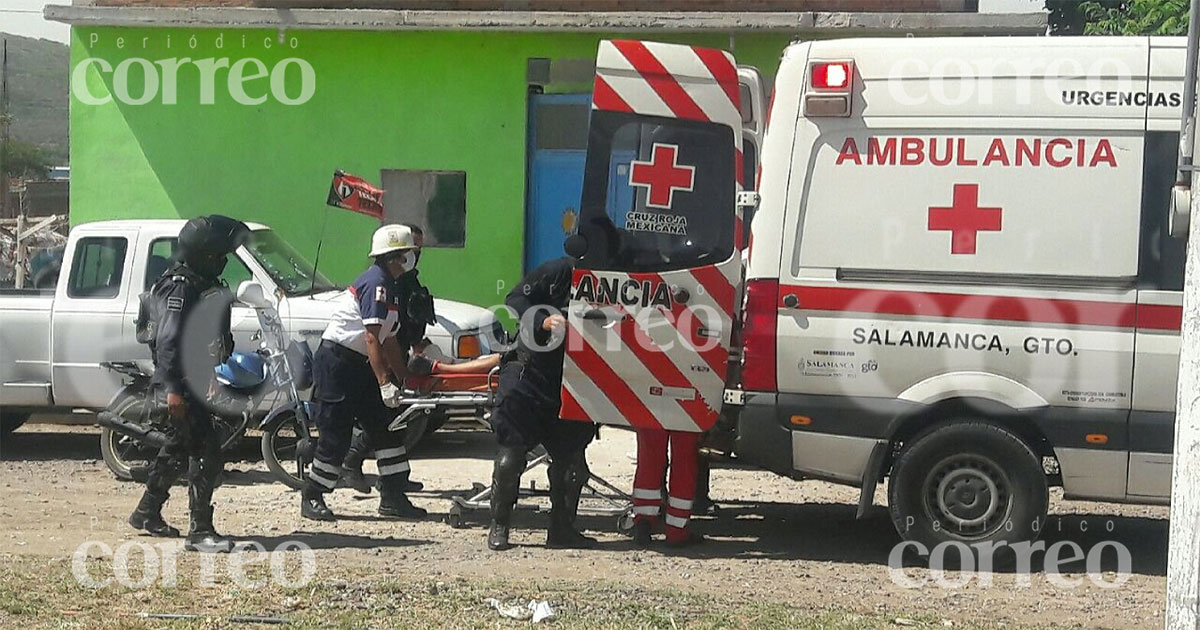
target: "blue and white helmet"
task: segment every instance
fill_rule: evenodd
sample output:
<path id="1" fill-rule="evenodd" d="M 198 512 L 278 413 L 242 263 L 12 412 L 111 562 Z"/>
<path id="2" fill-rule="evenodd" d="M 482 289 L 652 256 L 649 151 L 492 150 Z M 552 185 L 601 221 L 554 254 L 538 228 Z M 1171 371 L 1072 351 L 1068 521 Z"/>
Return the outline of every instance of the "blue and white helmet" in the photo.
<path id="1" fill-rule="evenodd" d="M 226 362 L 214 368 L 218 382 L 224 385 L 241 390 L 251 390 L 260 386 L 267 380 L 268 372 L 266 361 L 260 354 L 250 353 L 234 352 Z"/>

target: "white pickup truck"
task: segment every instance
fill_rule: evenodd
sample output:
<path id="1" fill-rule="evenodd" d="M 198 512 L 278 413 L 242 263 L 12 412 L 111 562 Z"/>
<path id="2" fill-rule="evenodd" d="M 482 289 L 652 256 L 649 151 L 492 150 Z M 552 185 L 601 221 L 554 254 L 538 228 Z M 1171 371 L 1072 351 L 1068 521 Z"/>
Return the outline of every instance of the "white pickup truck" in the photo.
<path id="1" fill-rule="evenodd" d="M 168 267 L 183 220 L 121 220 L 81 224 L 71 232 L 57 285 L 53 290 L 0 290 L 0 425 L 5 435 L 22 424 L 32 413 L 104 408 L 122 385 L 120 376 L 101 367 L 101 361 L 138 361 L 150 368 L 149 349 L 135 340 L 133 323 L 139 308 L 139 297 Z M 334 307 L 331 302 L 342 289 L 315 271 L 309 261 L 265 225 L 249 224 L 252 232 L 249 242 L 233 254 L 221 278 L 233 289 L 249 278 L 259 282 L 274 300 L 288 332 L 315 347 Z M 435 300 L 437 324 L 429 327 L 426 334 L 447 357 L 470 358 L 491 351 L 495 339 L 505 339 L 501 324 L 488 309 L 453 301 Z M 252 350 L 250 338 L 259 328 L 253 310 L 235 304 L 231 319 L 238 348 Z"/>

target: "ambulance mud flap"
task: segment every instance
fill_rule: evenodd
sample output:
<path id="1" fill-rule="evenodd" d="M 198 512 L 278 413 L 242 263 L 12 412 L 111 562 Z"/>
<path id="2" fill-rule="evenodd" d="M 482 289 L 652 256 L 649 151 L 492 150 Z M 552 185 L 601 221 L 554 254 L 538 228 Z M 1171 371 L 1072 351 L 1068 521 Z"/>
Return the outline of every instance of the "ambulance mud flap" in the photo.
<path id="1" fill-rule="evenodd" d="M 856 515 L 856 519 L 862 520 L 874 505 L 874 493 L 882 474 L 882 467 L 890 444 L 886 442 L 878 442 L 872 450 L 863 478 Z"/>

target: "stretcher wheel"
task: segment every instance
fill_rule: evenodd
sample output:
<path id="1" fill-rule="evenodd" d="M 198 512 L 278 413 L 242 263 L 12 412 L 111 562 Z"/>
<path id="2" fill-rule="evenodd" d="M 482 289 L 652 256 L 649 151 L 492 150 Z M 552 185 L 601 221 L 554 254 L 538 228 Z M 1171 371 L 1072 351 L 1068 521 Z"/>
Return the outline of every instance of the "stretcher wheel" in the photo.
<path id="1" fill-rule="evenodd" d="M 617 518 L 617 528 L 618 532 L 624 535 L 631 535 L 635 524 L 634 515 L 631 510 L 627 510 Z"/>
<path id="2" fill-rule="evenodd" d="M 459 505 L 455 504 L 449 508 L 447 516 L 447 522 L 452 528 L 459 529 L 463 528 L 464 524 L 462 508 Z"/>

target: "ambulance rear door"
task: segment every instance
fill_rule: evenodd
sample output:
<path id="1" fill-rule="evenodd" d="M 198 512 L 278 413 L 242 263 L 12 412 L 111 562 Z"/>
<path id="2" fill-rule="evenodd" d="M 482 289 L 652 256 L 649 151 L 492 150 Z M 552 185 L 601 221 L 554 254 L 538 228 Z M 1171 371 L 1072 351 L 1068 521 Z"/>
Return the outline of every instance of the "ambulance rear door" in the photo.
<path id="1" fill-rule="evenodd" d="M 742 123 L 742 184 L 745 189 L 757 190 L 758 176 L 761 166 L 761 149 L 766 120 L 765 110 L 767 106 L 766 85 L 759 69 L 749 66 L 738 66 L 740 108 Z M 742 209 L 744 222 L 743 238 L 748 240 L 755 206 L 751 205 Z M 739 246 L 744 247 L 745 243 L 739 240 Z"/>
<path id="2" fill-rule="evenodd" d="M 567 242 L 568 253 L 578 258 L 569 310 L 561 414 L 564 418 L 609 424 L 698 432 L 715 424 L 725 384 L 737 290 L 741 280 L 737 206 L 743 129 L 737 68 L 731 55 L 717 50 L 634 41 L 602 41 L 599 48 L 578 233 Z"/>

